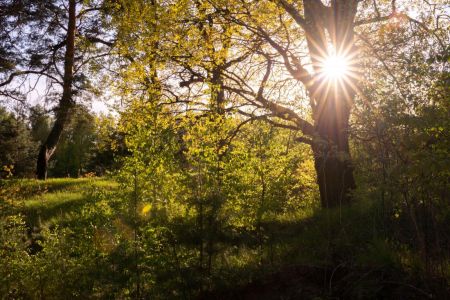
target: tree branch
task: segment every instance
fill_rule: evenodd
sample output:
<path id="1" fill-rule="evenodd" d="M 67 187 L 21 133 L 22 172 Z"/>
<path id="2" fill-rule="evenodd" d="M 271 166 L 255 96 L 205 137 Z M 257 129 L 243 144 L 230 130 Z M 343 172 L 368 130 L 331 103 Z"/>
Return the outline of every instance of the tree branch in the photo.
<path id="1" fill-rule="evenodd" d="M 271 111 L 273 115 L 285 120 L 287 120 L 295 123 L 302 132 L 307 135 L 314 135 L 314 129 L 312 125 L 308 122 L 299 117 L 295 112 L 290 109 L 268 100 L 263 97 L 263 91 L 271 71 L 272 62 L 266 55 L 267 63 L 267 68 L 257 94 L 256 95 L 256 101 L 260 102 L 263 106 Z"/>
<path id="2" fill-rule="evenodd" d="M 106 41 L 97 37 L 87 35 L 87 36 L 84 37 L 90 42 L 93 43 L 98 43 L 103 44 L 110 47 L 113 47 L 116 41 Z"/>
<path id="3" fill-rule="evenodd" d="M 306 22 L 305 19 L 301 16 L 296 8 L 286 0 L 278 0 L 277 2 L 281 5 L 288 14 L 295 20 L 297 24 L 303 28 L 307 27 L 306 26 Z"/>
<path id="4" fill-rule="evenodd" d="M 54 76 L 50 75 L 47 73 L 45 73 L 45 70 L 37 71 L 28 70 L 26 71 L 17 71 L 11 74 L 10 75 L 6 81 L 0 83 L 0 87 L 1 87 L 5 86 L 12 82 L 14 78 L 20 76 L 24 75 L 33 74 L 43 75 L 53 80 L 57 83 L 62 85 L 62 82 L 61 82 L 56 78 Z"/>
<path id="5" fill-rule="evenodd" d="M 395 16 L 395 14 L 394 12 L 386 16 L 379 16 L 372 18 L 364 20 L 355 21 L 354 26 L 356 27 L 361 25 L 365 25 L 375 23 L 386 21 L 390 19 Z"/>
<path id="6" fill-rule="evenodd" d="M 297 137 L 293 140 L 300 143 L 304 143 L 312 146 L 313 144 L 313 140 L 310 139 L 302 136 L 303 137 Z"/>

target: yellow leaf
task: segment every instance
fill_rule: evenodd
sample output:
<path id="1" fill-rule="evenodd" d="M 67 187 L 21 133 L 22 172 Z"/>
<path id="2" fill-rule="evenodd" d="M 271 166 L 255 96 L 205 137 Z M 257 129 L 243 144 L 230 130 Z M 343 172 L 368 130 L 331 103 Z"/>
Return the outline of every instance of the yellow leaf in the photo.
<path id="1" fill-rule="evenodd" d="M 146 204 L 142 209 L 142 214 L 145 215 L 151 210 L 152 206 L 151 204 Z"/>

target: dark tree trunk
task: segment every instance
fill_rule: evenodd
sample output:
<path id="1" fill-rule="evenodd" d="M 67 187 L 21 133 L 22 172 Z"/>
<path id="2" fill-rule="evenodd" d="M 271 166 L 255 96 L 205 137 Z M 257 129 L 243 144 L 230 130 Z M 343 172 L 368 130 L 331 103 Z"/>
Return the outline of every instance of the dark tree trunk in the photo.
<path id="1" fill-rule="evenodd" d="M 354 18 L 356 14 L 358 0 L 331 0 L 331 6 L 327 7 L 317 0 L 304 0 L 305 28 L 310 55 L 315 71 L 313 93 L 310 94 L 316 135 L 312 147 L 313 151 L 322 207 L 327 208 L 336 207 L 351 202 L 351 192 L 355 187 L 355 183 L 351 161 L 348 133 L 350 113 L 355 94 L 356 79 L 350 76 L 342 80 L 327 80 L 321 73 L 322 63 L 327 56 L 331 55 L 327 38 L 326 31 L 331 39 L 331 43 L 337 55 L 349 57 L 350 61 L 354 64 L 353 56 L 355 52 L 354 41 Z M 354 69 L 356 65 L 350 65 L 349 69 Z"/>
<path id="2" fill-rule="evenodd" d="M 348 124 L 350 107 L 344 103 L 346 99 L 342 98 L 328 97 L 323 104 L 322 113 L 315 119 L 315 125 L 318 135 L 313 146 L 313 151 L 322 207 L 327 208 L 335 207 L 351 202 L 351 197 L 350 193 L 355 187 L 349 147 L 348 132 Z"/>
<path id="3" fill-rule="evenodd" d="M 324 155 L 322 153 L 315 155 L 315 167 L 317 174 L 317 179 L 319 187 L 322 208 L 331 208 L 340 206 L 351 202 L 351 191 L 355 188 L 355 184 L 352 167 L 349 160 L 343 160 L 333 154 L 328 153 Z"/>
<path id="4" fill-rule="evenodd" d="M 58 142 L 67 123 L 70 119 L 70 113 L 73 106 L 72 95 L 73 70 L 74 60 L 75 35 L 76 25 L 76 0 L 69 0 L 69 18 L 67 30 L 66 44 L 66 48 L 64 64 L 63 89 L 63 93 L 56 111 L 56 120 L 45 142 L 40 146 L 40 150 L 38 156 L 36 174 L 38 179 L 45 180 L 47 177 L 48 162 L 56 149 Z"/>

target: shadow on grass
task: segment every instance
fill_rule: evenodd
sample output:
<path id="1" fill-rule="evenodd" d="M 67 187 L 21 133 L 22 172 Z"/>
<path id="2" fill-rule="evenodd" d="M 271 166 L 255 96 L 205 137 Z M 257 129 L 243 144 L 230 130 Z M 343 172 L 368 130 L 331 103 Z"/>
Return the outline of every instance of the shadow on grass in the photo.
<path id="1" fill-rule="evenodd" d="M 72 193 L 70 192 L 59 193 L 46 194 L 40 197 L 26 202 L 23 211 L 26 217 L 27 222 L 31 228 L 40 226 L 52 220 L 58 221 L 63 219 L 72 213 L 78 212 L 86 203 L 90 196 L 77 192 Z"/>
<path id="2" fill-rule="evenodd" d="M 52 193 L 74 191 L 81 191 L 85 189 L 90 186 L 95 186 L 100 187 L 106 189 L 113 189 L 118 186 L 116 182 L 102 178 L 55 178 L 44 181 L 30 179 L 18 180 L 15 185 L 10 185 L 17 189 L 17 196 L 25 200 L 32 197 L 48 193 Z"/>
<path id="3" fill-rule="evenodd" d="M 394 230 L 408 230 L 403 228 L 388 228 L 384 209 L 377 203 L 360 203 L 340 209 L 318 211 L 311 216 L 300 220 L 273 220 L 262 222 L 259 232 L 253 232 L 253 242 L 240 241 L 256 250 L 259 242 L 259 251 L 254 253 L 261 259 L 253 261 L 254 265 L 259 264 L 262 271 L 255 273 L 249 283 L 220 287 L 200 295 L 199 299 L 354 299 L 447 299 L 448 293 L 448 281 L 442 278 L 428 276 L 425 270 L 413 268 L 418 256 L 412 245 L 400 244 L 394 238 Z M 258 234 L 262 236 L 258 242 Z"/>

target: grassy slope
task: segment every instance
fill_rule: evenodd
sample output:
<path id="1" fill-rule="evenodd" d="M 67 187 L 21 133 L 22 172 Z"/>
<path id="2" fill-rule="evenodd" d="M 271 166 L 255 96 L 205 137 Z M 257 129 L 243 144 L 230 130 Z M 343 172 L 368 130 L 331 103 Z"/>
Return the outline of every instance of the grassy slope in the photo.
<path id="1" fill-rule="evenodd" d="M 40 181 L 31 179 L 19 180 L 10 185 L 9 189 L 9 193 L 14 200 L 14 206 L 25 214 L 26 220 L 30 227 L 39 227 L 69 220 L 72 213 L 80 209 L 89 198 L 89 190 L 95 187 L 105 189 L 113 189 L 117 187 L 117 183 L 113 181 L 103 178 L 82 178 L 78 179 L 68 178 L 59 178 L 55 179 L 49 179 L 45 181 Z"/>

